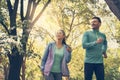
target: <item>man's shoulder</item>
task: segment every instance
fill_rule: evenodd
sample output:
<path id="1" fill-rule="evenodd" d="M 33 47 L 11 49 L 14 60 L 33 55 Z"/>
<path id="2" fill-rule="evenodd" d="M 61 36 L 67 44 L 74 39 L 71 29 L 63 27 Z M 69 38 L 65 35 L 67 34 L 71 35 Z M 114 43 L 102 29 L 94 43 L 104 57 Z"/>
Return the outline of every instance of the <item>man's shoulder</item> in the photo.
<path id="1" fill-rule="evenodd" d="M 105 36 L 105 33 L 104 32 L 100 32 L 101 35 Z"/>
<path id="2" fill-rule="evenodd" d="M 88 30 L 84 33 L 87 34 L 88 34 L 92 32 L 92 30 Z"/>

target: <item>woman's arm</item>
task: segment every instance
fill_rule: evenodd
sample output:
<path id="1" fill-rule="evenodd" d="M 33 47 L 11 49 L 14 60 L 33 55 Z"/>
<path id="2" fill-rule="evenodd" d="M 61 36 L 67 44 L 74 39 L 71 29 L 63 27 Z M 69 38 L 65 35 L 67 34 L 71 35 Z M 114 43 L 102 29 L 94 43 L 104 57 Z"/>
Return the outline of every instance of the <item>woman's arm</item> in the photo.
<path id="1" fill-rule="evenodd" d="M 41 68 L 40 66 L 41 70 L 42 71 L 43 71 L 45 66 L 45 65 L 48 55 L 51 43 L 50 45 L 49 43 L 44 52 L 44 53 L 41 63 Z"/>
<path id="2" fill-rule="evenodd" d="M 71 47 L 67 45 L 66 48 L 65 58 L 67 63 L 69 63 L 71 59 L 71 55 L 72 51 Z"/>

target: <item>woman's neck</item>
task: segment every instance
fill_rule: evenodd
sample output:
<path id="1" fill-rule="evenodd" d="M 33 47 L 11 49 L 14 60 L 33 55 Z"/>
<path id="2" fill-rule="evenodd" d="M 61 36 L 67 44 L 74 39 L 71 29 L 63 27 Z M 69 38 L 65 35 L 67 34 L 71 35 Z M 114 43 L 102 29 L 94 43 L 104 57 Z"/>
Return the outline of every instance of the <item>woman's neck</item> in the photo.
<path id="1" fill-rule="evenodd" d="M 62 41 L 60 40 L 56 40 L 56 45 L 62 45 Z"/>
<path id="2" fill-rule="evenodd" d="M 58 48 L 60 48 L 64 45 L 62 45 L 62 41 L 61 40 L 57 40 L 56 43 L 56 47 Z"/>

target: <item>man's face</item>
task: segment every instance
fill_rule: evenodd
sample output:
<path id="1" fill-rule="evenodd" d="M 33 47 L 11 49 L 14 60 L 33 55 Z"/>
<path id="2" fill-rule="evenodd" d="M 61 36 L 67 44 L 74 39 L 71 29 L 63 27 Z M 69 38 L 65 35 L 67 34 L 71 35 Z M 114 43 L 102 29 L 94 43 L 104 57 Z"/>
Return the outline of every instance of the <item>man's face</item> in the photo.
<path id="1" fill-rule="evenodd" d="M 99 28 L 101 24 L 97 19 L 92 19 L 91 22 L 92 29 L 99 29 Z"/>

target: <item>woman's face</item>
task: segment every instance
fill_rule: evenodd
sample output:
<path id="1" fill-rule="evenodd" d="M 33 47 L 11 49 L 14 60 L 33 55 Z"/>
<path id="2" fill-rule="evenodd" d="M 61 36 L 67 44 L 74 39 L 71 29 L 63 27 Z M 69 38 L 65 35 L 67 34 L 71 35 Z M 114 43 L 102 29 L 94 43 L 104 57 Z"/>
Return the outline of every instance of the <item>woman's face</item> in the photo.
<path id="1" fill-rule="evenodd" d="M 61 30 L 59 30 L 58 32 L 57 30 L 56 37 L 58 40 L 62 40 L 65 36 Z"/>

